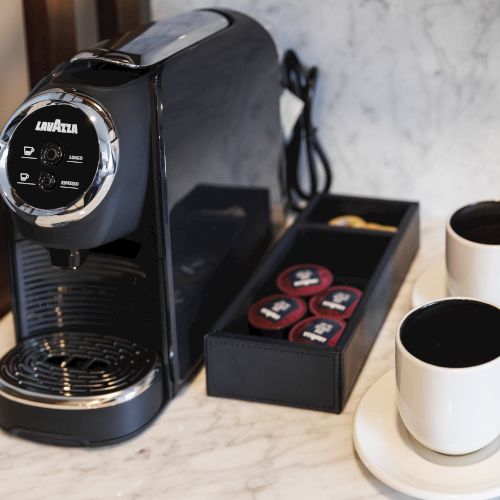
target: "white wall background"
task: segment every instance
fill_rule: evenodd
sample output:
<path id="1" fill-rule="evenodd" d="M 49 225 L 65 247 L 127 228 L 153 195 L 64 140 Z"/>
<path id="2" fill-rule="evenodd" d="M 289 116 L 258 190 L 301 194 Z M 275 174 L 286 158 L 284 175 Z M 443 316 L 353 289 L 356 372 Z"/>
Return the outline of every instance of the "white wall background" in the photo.
<path id="1" fill-rule="evenodd" d="M 475 200 L 500 197 L 500 2 L 479 0 L 414 0 L 337 0 L 333 1 L 275 0 L 152 0 L 152 13 L 155 18 L 172 15 L 194 8 L 209 6 L 226 6 L 251 14 L 270 29 L 279 48 L 295 48 L 306 64 L 317 64 L 321 70 L 319 91 L 315 109 L 315 119 L 320 131 L 320 136 L 333 162 L 336 176 L 334 191 L 421 200 L 424 215 L 442 217 L 459 205 Z"/>

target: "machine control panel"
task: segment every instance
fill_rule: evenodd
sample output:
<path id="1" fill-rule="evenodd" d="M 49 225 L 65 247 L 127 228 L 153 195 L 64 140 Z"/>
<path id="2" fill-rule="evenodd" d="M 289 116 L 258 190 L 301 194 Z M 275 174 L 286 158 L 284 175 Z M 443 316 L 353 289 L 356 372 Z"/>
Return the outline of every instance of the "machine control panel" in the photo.
<path id="1" fill-rule="evenodd" d="M 7 160 L 7 174 L 10 185 L 20 199 L 29 206 L 45 210 L 57 209 L 70 206 L 83 196 L 92 184 L 98 169 L 100 153 L 98 138 L 95 127 L 90 117 L 80 109 L 70 104 L 62 103 L 38 108 L 23 118 L 13 133 L 10 142 Z"/>

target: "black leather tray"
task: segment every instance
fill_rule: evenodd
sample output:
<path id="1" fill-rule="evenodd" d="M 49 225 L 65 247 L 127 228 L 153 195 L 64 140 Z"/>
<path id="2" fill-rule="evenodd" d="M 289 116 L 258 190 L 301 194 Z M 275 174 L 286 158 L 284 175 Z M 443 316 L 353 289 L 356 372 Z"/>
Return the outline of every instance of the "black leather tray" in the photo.
<path id="1" fill-rule="evenodd" d="M 321 195 L 311 202 L 308 208 L 277 242 L 243 289 L 235 298 L 213 329 L 205 338 L 207 389 L 208 395 L 292 406 L 340 413 L 345 404 L 418 248 L 419 242 L 419 210 L 418 203 L 333 195 Z M 248 307 L 259 298 L 277 292 L 274 282 L 280 270 L 297 263 L 316 263 L 330 268 L 335 275 L 335 284 L 350 284 L 363 290 L 363 296 L 338 344 L 332 348 L 295 344 L 286 340 L 250 335 L 246 317 Z M 369 221 L 398 226 L 396 233 L 375 230 L 332 227 L 325 224 L 329 219 L 342 214 L 357 214 Z"/>

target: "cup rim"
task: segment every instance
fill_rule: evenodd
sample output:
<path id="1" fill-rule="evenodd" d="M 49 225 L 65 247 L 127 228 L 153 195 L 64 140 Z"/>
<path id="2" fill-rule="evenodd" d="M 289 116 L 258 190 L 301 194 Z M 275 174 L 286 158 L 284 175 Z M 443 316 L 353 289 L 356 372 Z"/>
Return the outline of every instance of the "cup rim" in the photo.
<path id="1" fill-rule="evenodd" d="M 461 301 L 474 302 L 491 306 L 500 311 L 500 308 L 496 305 L 492 303 L 470 297 L 461 297 L 446 297 L 441 299 L 437 299 L 416 307 L 409 311 L 402 319 L 399 324 L 396 335 L 396 350 L 416 364 L 431 370 L 443 373 L 444 372 L 463 373 L 481 369 L 485 369 L 492 365 L 496 364 L 500 359 L 500 355 L 493 359 L 484 363 L 465 367 L 446 367 L 433 364 L 422 360 L 408 351 L 401 341 L 401 332 L 404 322 L 414 313 L 424 308 L 430 307 L 438 303 L 456 301 Z"/>
<path id="2" fill-rule="evenodd" d="M 473 247 L 500 248 L 500 244 L 494 244 L 484 243 L 473 241 L 463 237 L 455 231 L 451 224 L 452 218 L 459 212 L 465 209 L 475 207 L 483 204 L 490 203 L 494 203 L 500 205 L 500 199 L 488 199 L 474 202 L 464 205 L 453 211 L 453 213 L 448 217 L 446 225 L 446 232 L 463 243 Z"/>

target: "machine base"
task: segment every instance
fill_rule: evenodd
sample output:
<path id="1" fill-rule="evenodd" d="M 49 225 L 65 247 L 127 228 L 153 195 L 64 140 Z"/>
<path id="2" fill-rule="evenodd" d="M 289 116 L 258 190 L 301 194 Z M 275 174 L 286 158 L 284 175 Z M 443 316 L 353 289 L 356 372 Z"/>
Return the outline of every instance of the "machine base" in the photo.
<path id="1" fill-rule="evenodd" d="M 129 439 L 144 430 L 156 417 L 164 404 L 162 377 L 157 376 L 149 388 L 137 397 L 129 401 L 105 408 L 84 410 L 52 409 L 34 406 L 17 401 L 10 400 L 0 395 L 0 427 L 13 435 L 41 443 L 63 446 L 77 446 L 81 447 L 110 445 Z"/>

